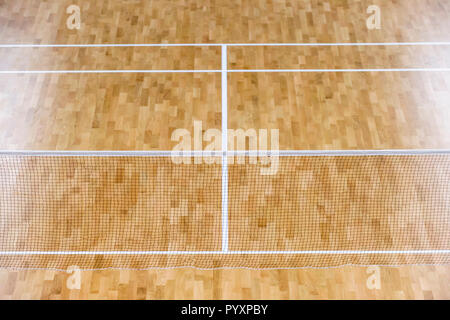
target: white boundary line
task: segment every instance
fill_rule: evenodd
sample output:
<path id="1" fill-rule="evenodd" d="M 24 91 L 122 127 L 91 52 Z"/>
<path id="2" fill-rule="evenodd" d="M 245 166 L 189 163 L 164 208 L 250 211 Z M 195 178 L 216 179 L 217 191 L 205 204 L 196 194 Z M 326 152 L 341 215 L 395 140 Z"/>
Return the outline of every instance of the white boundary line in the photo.
<path id="1" fill-rule="evenodd" d="M 0 74 L 62 74 L 85 73 L 218 73 L 222 70 L 147 70 L 143 70 L 28 70 L 30 71 L 24 70 L 16 70 L 0 71 Z"/>
<path id="2" fill-rule="evenodd" d="M 350 43 L 278 43 L 178 43 L 171 43 L 163 44 L 165 43 L 153 44 L 0 44 L 0 48 L 54 48 L 77 47 L 194 47 L 211 46 L 215 47 L 228 46 L 433 46 L 446 46 L 450 45 L 450 41 L 436 42 L 376 42 L 366 43 L 362 42 Z"/>
<path id="3" fill-rule="evenodd" d="M 228 75 L 227 68 L 227 46 L 223 45 L 221 48 L 221 93 L 222 113 L 221 111 L 222 119 L 222 188 L 222 252 L 228 252 L 228 166 L 227 161 L 228 139 L 228 127 L 227 123 L 228 115 L 228 107 L 227 96 L 228 98 L 227 79 Z"/>
<path id="4" fill-rule="evenodd" d="M 0 252 L 0 255 L 220 255 L 225 254 L 232 255 L 236 254 L 249 255 L 257 255 L 288 254 L 322 254 L 326 255 L 345 254 L 450 254 L 450 250 L 380 250 L 318 250 L 290 251 L 225 251 L 220 251 L 8 251 Z"/>
<path id="5" fill-rule="evenodd" d="M 200 44 L 196 43 L 186 44 L 53 44 L 1 44 L 0 48 L 47 48 L 94 47 L 199 47 L 204 46 L 221 47 L 223 56 L 223 50 L 230 46 L 327 46 L 432 46 L 450 46 L 450 42 L 390 42 L 386 43 L 234 43 L 226 44 L 212 43 Z M 234 69 L 227 69 L 225 65 L 225 72 L 302 72 L 308 73 L 317 72 L 425 72 L 450 71 L 450 68 L 394 68 L 378 69 L 374 68 L 360 69 Z M 221 70 L 28 70 L 16 70 L 0 71 L 0 74 L 60 74 L 83 73 L 213 73 L 224 72 L 223 64 Z"/>
<path id="6" fill-rule="evenodd" d="M 336 42 L 338 43 L 241 43 L 227 44 L 230 46 L 429 46 L 433 45 L 438 46 L 445 46 L 450 45 L 449 41 L 437 41 L 433 42 L 371 42 L 363 43 L 365 42 L 342 43 Z"/>
<path id="7" fill-rule="evenodd" d="M 260 73 L 265 72 L 269 73 L 280 72 L 305 73 L 318 73 L 347 72 L 446 72 L 450 71 L 450 68 L 396 68 L 376 69 L 370 68 L 368 69 L 239 69 L 211 70 L 135 70 L 28 70 L 16 70 L 0 71 L 0 74 L 75 74 L 118 73 L 223 73 Z"/>
<path id="8" fill-rule="evenodd" d="M 372 156 L 395 155 L 401 156 L 404 155 L 450 155 L 450 149 L 387 149 L 383 150 L 285 150 L 275 151 L 271 150 L 249 151 L 188 151 L 184 152 L 176 151 L 77 151 L 25 150 L 0 150 L 0 156 L 44 156 L 67 157 L 121 157 L 125 156 L 132 157 L 136 156 L 147 157 L 165 157 L 180 156 L 184 157 L 203 156 L 214 156 L 219 157 L 243 155 L 244 156 L 268 156 L 272 155 L 277 156 Z M 223 133 L 222 139 L 225 137 Z"/>
<path id="9" fill-rule="evenodd" d="M 450 68 L 384 68 L 380 69 L 376 68 L 370 68 L 366 69 L 231 69 L 227 72 L 239 73 L 252 72 L 250 73 L 265 72 L 294 72 L 315 73 L 324 72 L 322 73 L 337 72 L 427 72 L 446 71 L 450 71 Z"/>

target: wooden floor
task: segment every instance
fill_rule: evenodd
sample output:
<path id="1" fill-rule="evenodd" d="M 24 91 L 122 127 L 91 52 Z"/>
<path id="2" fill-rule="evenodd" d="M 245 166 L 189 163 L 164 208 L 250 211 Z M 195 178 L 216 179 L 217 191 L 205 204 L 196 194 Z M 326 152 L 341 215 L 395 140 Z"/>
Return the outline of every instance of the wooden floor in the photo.
<path id="1" fill-rule="evenodd" d="M 146 48 L 113 47 L 109 48 L 0 48 L 0 71 L 149 69 L 156 70 L 210 70 L 206 73 L 153 74 L 143 73 L 80 74 L 0 74 L 0 149 L 20 150 L 171 150 L 175 143 L 169 139 L 176 128 L 185 128 L 192 132 L 194 119 L 202 121 L 204 130 L 221 127 L 221 74 L 221 53 L 219 47 Z M 401 0 L 397 1 L 374 0 L 348 1 L 294 0 L 222 1 L 182 0 L 170 1 L 42 0 L 0 0 L 0 44 L 239 43 L 372 42 L 449 41 L 450 19 L 450 1 Z M 280 129 L 280 149 L 287 150 L 314 149 L 411 149 L 450 148 L 450 72 L 263 73 L 229 72 L 228 77 L 228 128 Z M 366 282 L 370 275 L 366 267 L 345 267 L 325 269 L 271 270 L 208 270 L 184 269 L 133 271 L 122 270 L 82 271 L 80 289 L 69 290 L 65 284 L 69 276 L 66 272 L 46 270 L 0 271 L 0 299 L 7 299 L 371 299 L 450 299 L 450 266 L 403 266 L 399 267 L 380 267 L 381 289 L 368 289 Z M 228 47 L 228 69 L 405 68 L 450 68 L 450 46 L 334 47 L 236 47 Z M 176 196 L 167 200 L 165 207 L 173 228 L 196 228 L 191 222 L 174 220 L 193 210 L 191 204 Z M 263 200 L 246 197 L 244 174 L 233 166 L 230 176 L 239 188 L 231 195 L 237 206 L 252 208 Z M 121 231 L 122 214 L 135 205 L 130 203 L 116 209 L 116 232 L 145 231 L 145 224 L 154 225 L 155 221 L 135 222 Z M 382 9 L 382 29 L 369 31 L 366 26 L 366 8 L 374 3 Z M 73 4 L 80 5 L 82 24 L 81 30 L 68 30 L 66 8 Z M 298 239 L 288 237 L 297 221 L 291 219 L 282 231 L 276 221 L 253 220 L 249 226 L 271 225 L 298 247 Z M 199 227 L 195 235 L 201 234 L 207 249 L 219 247 L 218 231 L 212 234 Z M 420 189 L 414 194 L 419 200 L 400 207 L 424 211 L 431 206 L 421 200 L 429 190 Z M 220 211 L 220 199 L 204 199 L 200 197 L 193 202 L 211 212 Z M 60 193 L 61 199 L 77 210 L 77 199 L 83 199 L 83 194 L 76 190 L 69 195 Z M 231 245 L 245 243 L 247 250 L 259 245 L 245 233 Z M 189 186 L 196 186 L 195 179 L 172 190 L 193 198 Z M 300 177 L 287 172 L 277 183 L 290 185 Z M 392 232 L 389 237 L 377 240 L 395 246 L 396 233 Z M 330 200 L 316 199 L 316 209 L 330 206 Z M 160 242 L 161 246 L 185 246 L 189 239 L 184 238 L 182 243 Z M 324 184 L 311 184 L 311 188 L 324 193 L 329 191 Z M 242 221 L 231 219 L 231 230 L 242 227 Z M 220 189 L 220 181 L 210 181 L 212 189 Z M 278 195 L 265 199 L 269 202 L 284 196 L 279 189 Z M 34 242 L 49 250 L 52 244 L 38 241 Z M 404 192 L 416 187 L 417 183 L 404 181 L 409 186 Z M 417 244 L 427 245 L 422 239 L 410 239 Z M 392 183 L 388 182 L 382 187 L 392 191 Z M 432 242 L 448 249 L 448 243 Z M 220 170 L 208 175 L 219 178 Z M 288 240 L 277 245 L 290 247 Z M 47 204 L 50 208 L 55 202 L 49 198 Z M 219 229 L 218 222 L 207 221 Z M 169 211 L 174 207 L 180 208 L 176 213 Z M 256 218 L 241 216 L 246 221 Z"/>
<path id="2" fill-rule="evenodd" d="M 0 34 L 3 43 L 187 43 L 271 43 L 326 42 L 384 42 L 407 41 L 448 41 L 450 3 L 446 1 L 400 0 L 395 1 L 379 0 L 308 0 L 304 1 L 288 0 L 257 0 L 253 1 L 237 0 L 226 1 L 198 0 L 174 0 L 169 3 L 165 0 L 157 0 L 150 2 L 142 0 L 125 0 L 112 2 L 88 0 L 49 0 L 30 3 L 26 0 L 9 1 L 2 0 L 0 8 L 0 20 L 2 27 Z M 82 13 L 82 28 L 71 30 L 66 29 L 66 8 L 71 4 L 79 5 Z M 382 11 L 382 29 L 370 30 L 366 27 L 367 9 L 370 5 L 378 5 Z"/>
<path id="3" fill-rule="evenodd" d="M 365 267 L 347 267 L 327 269 L 271 270 L 260 271 L 244 270 L 213 270 L 208 271 L 192 269 L 154 270 L 144 271 L 81 271 L 81 288 L 69 290 L 66 284 L 70 275 L 64 272 L 46 271 L 0 271 L 0 299 L 170 299 L 450 299 L 449 285 L 450 279 L 450 266 L 405 266 L 396 268 L 380 267 L 380 289 L 369 289 L 366 284 L 370 274 Z"/>

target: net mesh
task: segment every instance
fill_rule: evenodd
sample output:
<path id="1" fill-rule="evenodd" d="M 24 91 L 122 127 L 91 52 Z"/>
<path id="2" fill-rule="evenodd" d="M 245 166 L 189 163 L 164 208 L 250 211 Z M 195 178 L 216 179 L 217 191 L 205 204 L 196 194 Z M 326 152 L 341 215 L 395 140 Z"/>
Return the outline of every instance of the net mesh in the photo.
<path id="1" fill-rule="evenodd" d="M 269 175 L 261 175 L 263 165 L 252 163 L 247 156 L 243 164 L 228 160 L 227 188 L 228 210 L 223 211 L 222 172 L 220 157 L 211 163 L 195 163 L 194 158 L 177 165 L 170 157 L 152 156 L 29 156 L 0 154 L 0 268 L 50 268 L 63 270 L 74 265 L 82 269 L 127 268 L 137 269 L 191 266 L 202 268 L 238 267 L 269 268 L 327 267 L 354 264 L 362 265 L 445 264 L 450 262 L 450 155 L 314 156 L 280 156 L 277 171 Z M 229 247 L 224 252 L 224 239 Z"/>

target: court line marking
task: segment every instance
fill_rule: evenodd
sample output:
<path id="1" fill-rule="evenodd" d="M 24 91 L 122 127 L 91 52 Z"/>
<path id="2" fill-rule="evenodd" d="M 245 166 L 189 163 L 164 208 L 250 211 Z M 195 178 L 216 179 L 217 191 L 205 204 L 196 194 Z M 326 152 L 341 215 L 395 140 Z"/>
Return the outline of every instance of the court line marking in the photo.
<path id="1" fill-rule="evenodd" d="M 340 42 L 334 43 L 177 43 L 139 44 L 0 44 L 0 48 L 37 48 L 42 47 L 46 48 L 71 47 L 197 47 L 202 46 L 206 47 L 210 46 L 214 47 L 229 46 L 433 46 L 445 46 L 450 45 L 450 41 L 438 41 L 436 42 L 370 42 L 338 43 Z"/>
<path id="2" fill-rule="evenodd" d="M 0 45 L 0 48 L 15 48 L 38 47 L 163 47 L 186 46 L 210 46 L 221 47 L 222 51 L 229 46 L 379 46 L 432 45 L 450 45 L 450 42 L 393 42 L 389 43 L 269 43 L 225 44 L 110 44 L 60 45 L 20 44 Z M 223 65 L 221 70 L 128 70 L 16 70 L 0 71 L 0 74 L 54 74 L 77 73 L 206 73 L 223 72 Z M 441 71 L 450 71 L 450 68 L 393 68 L 377 69 L 373 68 L 363 69 L 233 69 L 226 69 L 225 67 L 226 72 L 413 72 L 428 71 L 426 72 Z"/>
<path id="3" fill-rule="evenodd" d="M 387 250 L 383 251 L 377 250 L 322 250 L 324 251 L 316 250 L 305 250 L 303 251 L 225 251 L 227 252 L 221 251 L 8 251 L 0 252 L 0 255 L 207 255 L 217 255 L 228 254 L 226 255 L 239 254 L 262 255 L 269 254 L 322 254 L 326 255 L 343 254 L 450 254 L 450 250 Z"/>
<path id="4" fill-rule="evenodd" d="M 361 69 L 239 69 L 213 70 L 147 70 L 149 69 L 141 70 L 65 70 L 4 70 L 0 71 L 0 74 L 78 74 L 78 73 L 82 74 L 86 73 L 90 74 L 95 73 L 223 73 L 260 73 L 265 72 L 269 73 L 280 72 L 303 73 L 323 73 L 346 72 L 442 72 L 446 72 L 450 71 L 450 68 L 374 68 Z"/>
<path id="5" fill-rule="evenodd" d="M 222 120 L 221 124 L 222 134 L 222 252 L 228 252 L 228 171 L 227 156 L 226 156 L 228 148 L 228 127 L 227 123 L 228 113 L 228 103 L 227 99 L 228 95 L 227 76 L 228 78 L 227 65 L 227 46 L 223 45 L 221 48 L 221 86 Z"/>
<path id="6" fill-rule="evenodd" d="M 80 73 L 219 73 L 223 71 L 219 70 L 212 70 L 214 69 L 208 70 L 175 70 L 177 69 L 169 70 L 151 70 L 147 69 L 141 70 L 104 70 L 98 69 L 100 70 L 10 70 L 0 71 L 0 74 L 57 74 Z"/>
<path id="7" fill-rule="evenodd" d="M 131 157 L 135 156 L 150 157 L 166 157 L 179 156 L 183 157 L 204 156 L 212 156 L 219 157 L 243 155 L 244 156 L 371 156 L 394 155 L 450 155 L 450 149 L 384 149 L 380 150 L 281 150 L 277 151 L 271 150 L 247 151 L 183 151 L 105 151 L 63 151 L 41 150 L 0 150 L 0 156 L 37 156 L 80 157 L 88 156 L 99 157 L 116 157 L 127 156 Z"/>
<path id="8" fill-rule="evenodd" d="M 422 72 L 445 71 L 450 71 L 450 68 L 363 68 L 361 69 L 231 69 L 227 71 L 230 72 L 237 73 L 250 72 L 254 73 L 261 72 L 300 72 L 311 73 L 315 72 L 319 73 L 322 72 L 326 73 L 331 72 Z"/>

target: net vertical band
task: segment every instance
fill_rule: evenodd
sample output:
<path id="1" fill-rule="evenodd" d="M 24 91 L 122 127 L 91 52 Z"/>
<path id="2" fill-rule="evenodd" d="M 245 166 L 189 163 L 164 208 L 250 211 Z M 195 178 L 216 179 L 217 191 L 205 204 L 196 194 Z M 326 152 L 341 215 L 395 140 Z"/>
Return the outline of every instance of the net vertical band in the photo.
<path id="1" fill-rule="evenodd" d="M 228 148 L 227 143 L 227 129 L 228 131 L 227 122 L 227 46 L 222 44 L 221 49 L 221 85 L 222 93 L 221 91 L 222 107 L 222 252 L 228 252 L 228 175 L 227 152 Z"/>

